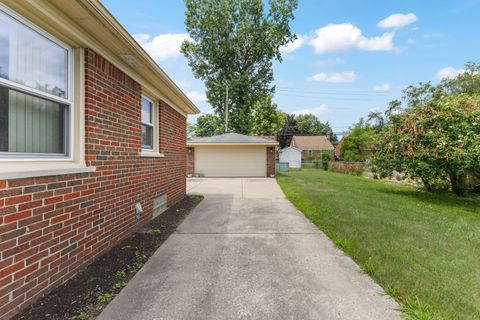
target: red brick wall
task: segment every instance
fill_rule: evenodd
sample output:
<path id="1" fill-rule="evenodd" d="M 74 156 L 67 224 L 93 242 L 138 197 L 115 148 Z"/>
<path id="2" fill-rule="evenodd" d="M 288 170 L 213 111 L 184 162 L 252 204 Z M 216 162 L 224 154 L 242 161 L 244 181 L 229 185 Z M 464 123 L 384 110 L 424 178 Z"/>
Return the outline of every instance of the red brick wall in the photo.
<path id="1" fill-rule="evenodd" d="M 271 175 L 275 175 L 275 170 L 276 152 L 275 147 L 268 147 L 266 148 L 267 156 L 267 177 L 270 177 Z"/>
<path id="2" fill-rule="evenodd" d="M 193 147 L 188 147 L 187 150 L 187 168 L 186 170 L 188 175 L 194 176 L 195 172 L 194 158 L 194 154 L 195 150 Z"/>
<path id="3" fill-rule="evenodd" d="M 141 147 L 140 104 L 141 86 L 92 50 L 86 50 L 85 67 L 85 157 L 88 166 L 97 166 L 97 172 L 89 173 L 0 181 L 0 319 L 7 319 L 51 289 L 67 280 L 97 257 L 139 228 L 152 217 L 152 200 L 166 192 L 169 206 L 185 197 L 186 183 L 185 179 L 186 163 L 185 147 L 186 137 L 186 118 L 166 104 L 159 101 L 160 151 L 165 154 L 164 158 L 139 158 Z M 145 211 L 138 221 L 133 206 L 139 201 Z"/>
<path id="4" fill-rule="evenodd" d="M 321 151 L 319 150 L 312 150 L 310 152 L 314 159 L 321 159 Z M 310 151 L 306 150 L 302 150 L 302 160 L 305 161 L 309 161 L 308 152 Z"/>
<path id="5" fill-rule="evenodd" d="M 313 157 L 313 159 L 317 159 L 321 160 L 322 158 L 322 152 L 325 151 L 329 151 L 327 150 L 312 150 L 311 153 Z M 302 161 L 309 161 L 308 152 L 307 150 L 302 150 Z M 333 160 L 334 151 L 330 149 L 331 157 Z"/>

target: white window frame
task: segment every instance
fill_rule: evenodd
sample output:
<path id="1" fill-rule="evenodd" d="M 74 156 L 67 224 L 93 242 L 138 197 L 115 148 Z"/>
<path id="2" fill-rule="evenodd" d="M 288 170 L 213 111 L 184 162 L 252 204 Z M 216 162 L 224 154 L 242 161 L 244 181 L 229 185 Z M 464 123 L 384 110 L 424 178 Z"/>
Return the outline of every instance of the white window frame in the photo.
<path id="1" fill-rule="evenodd" d="M 155 131 L 155 126 L 156 128 L 155 122 L 156 114 L 153 100 L 142 94 L 141 99 L 147 100 L 151 105 L 150 115 L 152 122 L 144 122 L 143 119 L 143 115 L 141 115 L 141 124 L 152 128 L 152 146 L 147 146 L 142 144 L 142 149 L 150 151 L 154 151 L 156 142 Z M 141 105 L 141 112 L 143 112 L 143 109 Z"/>
<path id="2" fill-rule="evenodd" d="M 67 65 L 67 98 L 60 97 L 2 78 L 0 78 L 0 85 L 23 93 L 66 105 L 64 142 L 65 144 L 65 153 L 60 154 L 48 153 L 28 153 L 6 152 L 0 152 L 0 161 L 25 160 L 30 161 L 34 160 L 49 161 L 72 161 L 74 156 L 73 152 L 74 146 L 74 134 L 73 129 L 74 125 L 74 99 L 75 95 L 74 88 L 74 51 L 72 47 L 64 43 L 17 14 L 11 10 L 0 4 L 0 11 L 28 28 L 58 45 L 67 51 L 68 62 Z"/>
<path id="3" fill-rule="evenodd" d="M 152 118 L 152 123 L 143 122 L 142 116 L 140 120 L 141 125 L 146 125 L 152 127 L 152 136 L 153 134 L 152 142 L 153 146 L 150 148 L 142 144 L 141 148 L 140 157 L 164 157 L 164 154 L 159 152 L 159 140 L 160 142 L 159 135 L 159 108 L 158 99 L 154 99 L 150 97 L 147 93 L 143 93 L 140 97 L 150 102 L 152 106 L 151 114 Z M 140 104 L 140 109 L 142 108 Z"/>

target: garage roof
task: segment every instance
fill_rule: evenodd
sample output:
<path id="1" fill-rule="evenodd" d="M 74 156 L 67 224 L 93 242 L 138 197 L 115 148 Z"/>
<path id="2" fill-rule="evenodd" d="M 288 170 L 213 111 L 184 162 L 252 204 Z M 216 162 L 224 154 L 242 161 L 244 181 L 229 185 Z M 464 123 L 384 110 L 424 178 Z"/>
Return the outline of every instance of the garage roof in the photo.
<path id="1" fill-rule="evenodd" d="M 245 135 L 234 133 L 228 133 L 209 137 L 195 137 L 186 142 L 188 146 L 204 145 L 257 145 L 274 146 L 278 145 L 278 142 L 273 140 L 252 136 Z"/>

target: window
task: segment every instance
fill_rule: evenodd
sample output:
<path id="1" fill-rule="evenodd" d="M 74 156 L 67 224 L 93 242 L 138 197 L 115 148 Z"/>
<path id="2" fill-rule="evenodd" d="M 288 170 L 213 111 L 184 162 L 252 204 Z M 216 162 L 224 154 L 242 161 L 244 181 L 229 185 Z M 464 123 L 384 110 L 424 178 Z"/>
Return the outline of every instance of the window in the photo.
<path id="1" fill-rule="evenodd" d="M 71 155 L 70 148 L 70 135 L 72 107 L 71 72 L 70 66 L 72 53 L 70 48 L 60 43 L 33 27 L 9 14 L 0 7 L 0 157 L 25 157 L 29 158 L 52 157 L 67 157 Z"/>
<path id="2" fill-rule="evenodd" d="M 154 102 L 147 98 L 142 96 L 141 101 L 141 112 L 142 134 L 142 148 L 152 150 L 154 150 L 154 134 L 155 130 L 154 119 L 155 115 L 154 108 Z"/>

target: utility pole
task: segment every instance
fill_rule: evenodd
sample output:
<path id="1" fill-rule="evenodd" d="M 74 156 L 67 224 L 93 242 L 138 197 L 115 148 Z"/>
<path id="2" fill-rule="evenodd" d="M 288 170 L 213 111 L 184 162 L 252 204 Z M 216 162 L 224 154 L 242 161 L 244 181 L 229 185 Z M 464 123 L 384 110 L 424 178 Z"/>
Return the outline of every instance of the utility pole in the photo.
<path id="1" fill-rule="evenodd" d="M 226 92 L 225 109 L 225 133 L 228 133 L 228 82 L 226 85 Z"/>

